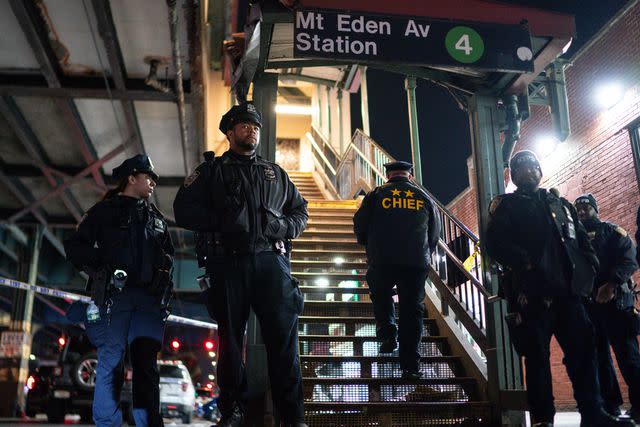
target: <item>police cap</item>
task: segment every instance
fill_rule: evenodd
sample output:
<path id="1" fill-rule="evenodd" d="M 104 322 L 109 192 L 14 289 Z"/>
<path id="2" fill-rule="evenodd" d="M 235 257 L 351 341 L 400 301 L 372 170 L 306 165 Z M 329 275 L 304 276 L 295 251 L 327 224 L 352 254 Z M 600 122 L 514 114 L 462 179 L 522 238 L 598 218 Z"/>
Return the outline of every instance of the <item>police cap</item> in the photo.
<path id="1" fill-rule="evenodd" d="M 389 162 L 384 164 L 387 173 L 391 172 L 392 171 L 411 171 L 413 167 L 411 163 L 403 161 L 392 161 L 394 162 Z"/>
<path id="2" fill-rule="evenodd" d="M 591 205 L 594 209 L 597 214 L 598 212 L 598 207 L 597 202 L 595 198 L 591 193 L 587 193 L 580 196 L 574 201 L 574 206 L 578 207 L 576 206 L 579 204 L 587 204 Z"/>
<path id="3" fill-rule="evenodd" d="M 136 173 L 146 173 L 153 178 L 154 182 L 158 180 L 159 176 L 155 173 L 153 164 L 148 156 L 143 154 L 139 154 L 126 160 L 120 165 L 112 170 L 112 175 L 115 179 L 120 180 Z"/>
<path id="4" fill-rule="evenodd" d="M 538 159 L 535 153 L 531 151 L 527 150 L 523 150 L 517 152 L 511 157 L 509 165 L 511 171 L 513 171 L 522 165 L 527 164 L 531 164 L 537 166 L 541 170 L 540 164 Z"/>
<path id="5" fill-rule="evenodd" d="M 249 102 L 234 106 L 226 113 L 222 117 L 218 128 L 224 133 L 233 128 L 236 123 L 247 122 L 254 123 L 261 127 L 261 115 L 253 103 Z"/>

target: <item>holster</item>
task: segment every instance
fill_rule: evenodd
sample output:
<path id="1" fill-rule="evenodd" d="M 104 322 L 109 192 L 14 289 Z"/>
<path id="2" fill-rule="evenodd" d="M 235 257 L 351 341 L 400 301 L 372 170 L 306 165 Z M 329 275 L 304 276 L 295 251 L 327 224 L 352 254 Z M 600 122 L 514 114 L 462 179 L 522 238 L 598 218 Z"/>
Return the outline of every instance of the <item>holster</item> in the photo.
<path id="1" fill-rule="evenodd" d="M 104 304 L 111 290 L 111 278 L 114 270 L 107 266 L 102 266 L 96 269 L 86 268 L 84 269 L 89 275 L 89 281 L 88 279 L 86 290 L 91 292 L 91 297 L 95 304 L 100 307 Z"/>

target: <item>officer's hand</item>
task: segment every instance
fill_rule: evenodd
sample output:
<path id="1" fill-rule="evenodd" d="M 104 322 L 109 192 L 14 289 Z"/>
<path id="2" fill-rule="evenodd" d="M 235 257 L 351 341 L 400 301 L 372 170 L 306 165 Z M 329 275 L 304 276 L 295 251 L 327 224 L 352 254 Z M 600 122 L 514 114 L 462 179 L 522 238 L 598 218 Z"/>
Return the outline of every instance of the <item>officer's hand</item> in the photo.
<path id="1" fill-rule="evenodd" d="M 596 303 L 606 303 L 610 301 L 614 298 L 615 290 L 615 285 L 610 283 L 606 283 L 598 288 L 596 299 Z"/>

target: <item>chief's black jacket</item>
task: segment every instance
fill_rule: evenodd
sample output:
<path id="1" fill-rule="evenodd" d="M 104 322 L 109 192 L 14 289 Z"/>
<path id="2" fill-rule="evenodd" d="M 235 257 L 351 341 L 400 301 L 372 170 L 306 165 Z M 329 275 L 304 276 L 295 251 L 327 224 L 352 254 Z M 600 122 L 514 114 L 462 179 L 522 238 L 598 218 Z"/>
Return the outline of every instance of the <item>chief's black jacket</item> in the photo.
<path id="1" fill-rule="evenodd" d="M 635 298 L 631 294 L 632 290 L 627 286 L 627 282 L 638 267 L 635 259 L 636 253 L 636 248 L 625 230 L 611 223 L 596 220 L 583 222 L 598 256 L 600 267 L 595 283 L 594 292 L 595 297 L 598 288 L 606 283 L 616 284 L 615 303 L 621 308 L 625 308 L 633 305 Z"/>
<path id="2" fill-rule="evenodd" d="M 106 266 L 116 269 L 121 269 L 127 272 L 127 286 L 145 286 L 151 284 L 155 270 L 161 267 L 170 269 L 165 255 L 174 256 L 174 249 L 166 221 L 156 207 L 143 200 L 121 195 L 117 195 L 95 205 L 87 212 L 71 237 L 64 242 L 67 259 L 79 270 L 95 269 Z"/>
<path id="3" fill-rule="evenodd" d="M 533 193 L 529 193 L 518 190 L 514 193 L 497 196 L 492 202 L 490 208 L 490 218 L 486 232 L 485 245 L 488 255 L 513 271 L 516 280 L 524 293 L 528 295 L 549 296 L 572 293 L 576 295 L 589 296 L 593 288 L 594 277 L 599 264 L 596 253 L 590 243 L 585 229 L 578 219 L 574 208 L 566 199 L 558 197 L 545 189 L 540 189 Z"/>
<path id="4" fill-rule="evenodd" d="M 393 177 L 385 184 L 376 188 L 366 195 L 360 207 L 354 216 L 354 230 L 359 243 L 366 246 L 369 265 L 402 265 L 425 268 L 430 263 L 431 253 L 435 250 L 440 234 L 440 226 L 439 217 L 435 211 L 433 203 L 422 189 L 405 177 Z"/>
<path id="5" fill-rule="evenodd" d="M 308 218 L 307 203 L 281 167 L 258 156 L 243 156 L 227 150 L 222 156 L 211 161 L 202 163 L 178 191 L 173 205 L 176 223 L 180 226 L 190 230 L 202 232 L 219 232 L 222 237 L 222 245 L 226 253 L 253 254 L 273 249 L 274 241 L 296 238 L 304 231 Z"/>

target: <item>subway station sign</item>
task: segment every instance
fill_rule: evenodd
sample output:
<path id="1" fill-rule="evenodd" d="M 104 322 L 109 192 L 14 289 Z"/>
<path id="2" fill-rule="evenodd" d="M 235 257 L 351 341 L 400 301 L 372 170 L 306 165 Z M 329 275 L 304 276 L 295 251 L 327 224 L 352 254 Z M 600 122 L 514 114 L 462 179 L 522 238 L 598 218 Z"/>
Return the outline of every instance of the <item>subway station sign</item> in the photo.
<path id="1" fill-rule="evenodd" d="M 471 67 L 485 70 L 527 72 L 533 71 L 533 56 L 530 33 L 525 25 L 511 25 L 470 22 L 456 22 L 432 18 L 372 14 L 356 12 L 317 9 L 297 11 L 294 30 L 294 58 L 328 58 L 366 63 L 372 62 Z"/>

